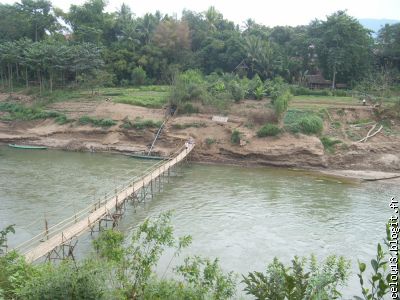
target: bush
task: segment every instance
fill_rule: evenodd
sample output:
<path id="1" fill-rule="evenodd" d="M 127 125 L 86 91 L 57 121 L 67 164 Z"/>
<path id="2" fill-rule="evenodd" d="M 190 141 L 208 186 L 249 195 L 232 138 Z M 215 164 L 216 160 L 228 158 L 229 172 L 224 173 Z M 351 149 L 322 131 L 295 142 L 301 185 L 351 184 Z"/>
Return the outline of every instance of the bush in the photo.
<path id="1" fill-rule="evenodd" d="M 274 78 L 274 79 L 266 81 L 266 95 L 270 97 L 272 101 L 270 102 L 274 103 L 276 99 L 288 89 L 287 84 L 285 83 L 283 78 L 279 76 L 278 76 Z"/>
<path id="2" fill-rule="evenodd" d="M 321 118 L 320 117 L 311 115 L 312 116 L 306 116 L 300 119 L 298 123 L 299 129 L 300 127 L 300 132 L 307 134 L 317 134 L 321 132 L 323 128 L 323 122 Z"/>
<path id="3" fill-rule="evenodd" d="M 235 102 L 237 102 L 243 99 L 244 99 L 246 90 L 239 83 L 235 81 L 231 81 L 228 87 L 232 97 L 233 98 Z"/>
<path id="4" fill-rule="evenodd" d="M 334 140 L 329 137 L 325 136 L 324 136 L 320 138 L 321 142 L 323 145 L 325 150 L 331 153 L 335 152 L 334 151 L 334 147 L 333 146 L 342 142 L 339 140 Z"/>
<path id="5" fill-rule="evenodd" d="M 104 271 L 104 266 L 97 262 L 88 260 L 77 265 L 72 260 L 67 260 L 58 265 L 47 264 L 42 265 L 37 268 L 38 273 L 25 283 L 23 287 L 17 292 L 20 299 L 103 299 L 108 288 L 106 283 L 106 275 Z"/>
<path id="6" fill-rule="evenodd" d="M 266 123 L 276 123 L 278 120 L 276 116 L 272 111 L 268 110 L 260 110 L 256 111 L 252 111 L 248 113 L 247 117 L 250 122 L 250 124 L 255 125 L 262 125 Z"/>
<path id="7" fill-rule="evenodd" d="M 241 132 L 240 132 L 236 130 L 234 130 L 231 135 L 231 143 L 234 144 L 240 144 Z"/>
<path id="8" fill-rule="evenodd" d="M 99 119 L 95 118 L 85 115 L 78 119 L 79 124 L 84 125 L 90 124 L 94 126 L 103 127 L 109 127 L 117 124 L 117 122 L 111 119 Z"/>
<path id="9" fill-rule="evenodd" d="M 259 137 L 274 136 L 278 135 L 281 131 L 281 130 L 277 125 L 273 124 L 266 124 L 262 127 L 261 127 L 257 133 L 258 138 Z"/>
<path id="10" fill-rule="evenodd" d="M 142 119 L 138 117 L 132 122 L 129 118 L 125 118 L 123 121 L 122 127 L 126 129 L 130 129 L 132 128 L 137 129 L 154 128 L 158 128 L 162 125 L 162 121 L 156 121 L 148 119 Z"/>
<path id="11" fill-rule="evenodd" d="M 201 72 L 194 70 L 190 70 L 175 76 L 174 83 L 171 89 L 168 97 L 170 104 L 175 105 L 178 107 L 182 106 L 184 103 L 197 100 L 202 101 L 207 101 L 209 95 L 206 88 L 206 84 L 202 75 Z"/>
<path id="12" fill-rule="evenodd" d="M 247 84 L 247 93 L 246 98 L 253 99 L 260 99 L 265 95 L 266 91 L 263 81 L 261 79 L 257 73 Z"/>
<path id="13" fill-rule="evenodd" d="M 179 110 L 178 112 L 180 112 L 184 114 L 189 114 L 198 113 L 199 111 L 200 110 L 196 107 L 192 105 L 194 104 L 189 103 L 185 103 Z"/>
<path id="14" fill-rule="evenodd" d="M 323 128 L 323 122 L 320 114 L 310 111 L 297 110 L 291 109 L 286 114 L 284 118 L 284 123 L 287 129 L 292 132 L 295 133 L 301 132 L 307 134 L 316 134 L 321 132 Z"/>
<path id="15" fill-rule="evenodd" d="M 288 107 L 288 103 L 292 97 L 292 94 L 288 91 L 290 90 L 285 89 L 280 91 L 281 92 L 275 100 L 273 104 L 274 106 L 274 110 L 277 117 L 280 118 L 284 112 L 286 112 Z"/>
<path id="16" fill-rule="evenodd" d="M 67 118 L 64 114 L 58 112 L 52 111 L 46 111 L 40 108 L 34 107 L 26 107 L 22 105 L 16 103 L 8 102 L 0 103 L 0 111 L 9 113 L 8 120 L 32 120 L 52 118 Z"/>
<path id="17" fill-rule="evenodd" d="M 55 122 L 61 125 L 65 124 L 71 121 L 72 120 L 70 120 L 64 115 L 60 115 L 55 118 Z"/>
<path id="18" fill-rule="evenodd" d="M 136 86 L 144 85 L 145 84 L 147 79 L 147 75 L 145 71 L 142 67 L 137 67 L 133 69 L 131 75 L 132 84 Z"/>
<path id="19" fill-rule="evenodd" d="M 216 142 L 216 140 L 212 138 L 206 138 L 205 141 L 206 145 L 210 146 Z"/>
<path id="20" fill-rule="evenodd" d="M 275 258 L 272 263 L 268 265 L 266 273 L 256 272 L 249 273 L 248 276 L 243 276 L 243 281 L 246 286 L 244 290 L 249 294 L 258 299 L 290 299 L 294 300 L 313 299 L 337 299 L 341 295 L 337 288 L 345 286 L 349 273 L 350 263 L 342 257 L 329 256 L 320 266 L 314 256 L 311 256 L 308 267 L 306 263 L 308 259 L 295 257 L 292 261 L 292 266 L 288 267 Z"/>

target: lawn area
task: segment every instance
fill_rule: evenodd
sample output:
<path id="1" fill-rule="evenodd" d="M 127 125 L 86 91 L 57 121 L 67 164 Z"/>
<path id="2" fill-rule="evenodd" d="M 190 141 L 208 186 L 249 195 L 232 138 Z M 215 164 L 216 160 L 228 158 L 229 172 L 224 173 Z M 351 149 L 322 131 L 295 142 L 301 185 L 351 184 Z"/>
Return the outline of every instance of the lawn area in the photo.
<path id="1" fill-rule="evenodd" d="M 289 107 L 295 108 L 312 109 L 310 110 L 318 109 L 334 107 L 353 106 L 360 106 L 362 105 L 361 101 L 357 98 L 353 97 L 326 96 L 319 96 L 303 95 L 298 96 L 294 96 L 289 103 Z"/>
<path id="2" fill-rule="evenodd" d="M 152 108 L 161 108 L 166 102 L 167 95 L 169 91 L 169 86 L 141 86 L 143 87 L 127 88 L 104 88 L 99 91 L 102 96 L 109 98 L 114 102 L 135 105 Z"/>
<path id="3" fill-rule="evenodd" d="M 105 88 L 95 89 L 93 95 L 91 89 L 70 89 L 68 88 L 55 90 L 51 93 L 47 91 L 40 96 L 38 88 L 31 88 L 27 90 L 22 89 L 14 91 L 37 97 L 35 103 L 40 106 L 45 106 L 50 103 L 72 101 L 76 102 L 83 101 L 103 101 L 107 98 L 114 102 L 141 106 L 151 108 L 161 108 L 166 103 L 168 94 L 170 87 L 162 85 L 149 85 L 151 86 Z"/>

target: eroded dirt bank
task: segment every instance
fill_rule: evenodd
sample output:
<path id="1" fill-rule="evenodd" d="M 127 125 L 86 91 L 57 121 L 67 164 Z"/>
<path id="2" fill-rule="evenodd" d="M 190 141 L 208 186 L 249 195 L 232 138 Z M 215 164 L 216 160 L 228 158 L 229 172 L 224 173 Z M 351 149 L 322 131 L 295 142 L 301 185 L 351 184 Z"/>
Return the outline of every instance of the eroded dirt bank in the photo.
<path id="1" fill-rule="evenodd" d="M 393 122 L 390 134 L 383 132 L 364 143 L 354 141 L 348 138 L 348 130 L 344 128 L 335 131 L 326 123 L 324 133 L 341 139 L 342 143 L 337 145 L 333 154 L 325 151 L 319 137 L 300 134 L 283 133 L 278 137 L 257 138 L 256 134 L 258 119 L 269 118 L 260 114 L 260 109 L 266 105 L 262 102 L 244 101 L 232 109 L 225 124 L 212 121 L 213 112 L 183 116 L 177 116 L 170 119 L 155 146 L 154 151 L 161 155 L 168 155 L 181 145 L 191 136 L 196 140 L 196 147 L 192 157 L 194 161 L 246 165 L 266 165 L 286 167 L 336 170 L 336 175 L 345 174 L 344 170 L 357 170 L 396 173 L 382 176 L 395 176 L 400 170 L 400 136 L 396 135 L 399 124 Z M 77 151 L 112 151 L 126 153 L 147 151 L 154 138 L 157 128 L 128 129 L 123 126 L 124 120 L 140 118 L 146 120 L 160 121 L 164 119 L 165 111 L 161 109 L 150 109 L 103 101 L 90 101 L 86 102 L 65 102 L 51 105 L 49 109 L 65 113 L 68 118 L 77 119 L 84 115 L 100 118 L 110 118 L 119 122 L 110 128 L 94 127 L 90 125 L 80 125 L 76 122 L 59 125 L 51 119 L 32 121 L 0 121 L 0 143 L 9 143 L 43 145 L 53 148 Z M 359 113 L 356 107 L 347 108 L 348 118 L 363 117 L 371 113 L 361 106 Z M 241 145 L 232 145 L 231 134 L 234 129 L 242 132 Z M 366 134 L 369 128 L 355 128 L 361 136 Z M 330 118 L 335 118 L 335 111 L 331 110 Z M 362 178 L 361 173 L 352 176 Z M 368 178 L 374 178 L 373 174 L 369 173 Z M 349 120 L 339 120 L 345 122 Z"/>

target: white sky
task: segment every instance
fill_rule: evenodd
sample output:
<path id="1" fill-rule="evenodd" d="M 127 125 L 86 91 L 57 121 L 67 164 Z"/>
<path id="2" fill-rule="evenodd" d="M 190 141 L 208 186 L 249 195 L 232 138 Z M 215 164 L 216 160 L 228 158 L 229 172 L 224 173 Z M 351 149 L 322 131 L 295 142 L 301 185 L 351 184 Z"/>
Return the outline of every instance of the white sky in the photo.
<path id="1" fill-rule="evenodd" d="M 292 0 L 202 0 L 200 1 L 178 0 L 108 0 L 107 11 L 116 11 L 124 1 L 137 16 L 141 16 L 148 12 L 154 12 L 158 9 L 161 13 L 171 15 L 176 14 L 179 18 L 183 9 L 187 9 L 199 12 L 203 12 L 211 5 L 223 14 L 225 18 L 235 22 L 241 26 L 246 19 L 251 18 L 257 22 L 268 26 L 285 25 L 305 25 L 315 18 L 322 19 L 338 10 L 343 10 L 347 9 L 348 14 L 356 18 L 395 19 L 400 19 L 400 0 Z M 86 0 L 51 0 L 54 6 L 59 7 L 67 11 L 71 3 L 81 5 Z M 16 0 L 0 0 L 0 3 L 14 3 Z"/>

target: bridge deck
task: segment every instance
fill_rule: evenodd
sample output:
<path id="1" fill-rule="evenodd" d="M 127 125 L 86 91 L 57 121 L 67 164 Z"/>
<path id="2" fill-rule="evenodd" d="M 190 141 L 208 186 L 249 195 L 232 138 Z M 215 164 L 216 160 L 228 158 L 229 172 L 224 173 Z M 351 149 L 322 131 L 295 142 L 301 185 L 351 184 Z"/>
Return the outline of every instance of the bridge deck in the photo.
<path id="1" fill-rule="evenodd" d="M 101 206 L 78 220 L 74 220 L 73 224 L 59 231 L 58 233 L 43 241 L 43 234 L 39 243 L 24 253 L 25 257 L 28 262 L 32 262 L 44 256 L 52 251 L 52 250 L 73 238 L 78 236 L 91 229 L 100 220 L 110 212 L 114 210 L 118 205 L 122 205 L 125 200 L 131 195 L 135 193 L 168 170 L 181 161 L 190 153 L 194 146 L 195 145 L 189 145 L 189 147 L 184 149 L 178 155 L 154 169 L 149 173 L 144 175 L 134 182 L 116 192 L 116 195 L 111 198 Z"/>

